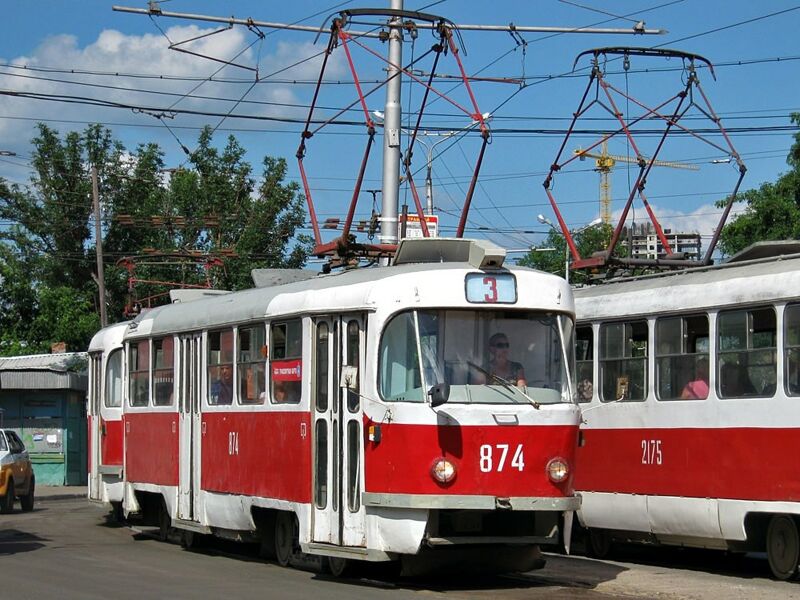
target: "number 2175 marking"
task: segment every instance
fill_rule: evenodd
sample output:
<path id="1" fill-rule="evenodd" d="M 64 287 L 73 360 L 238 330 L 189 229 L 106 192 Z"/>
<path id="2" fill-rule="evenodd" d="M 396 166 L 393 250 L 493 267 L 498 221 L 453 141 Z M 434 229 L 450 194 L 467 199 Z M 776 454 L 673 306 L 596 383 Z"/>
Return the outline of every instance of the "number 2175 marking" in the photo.
<path id="1" fill-rule="evenodd" d="M 642 458 L 641 463 L 645 465 L 662 465 L 662 457 L 661 440 L 652 439 L 648 440 L 641 440 Z"/>

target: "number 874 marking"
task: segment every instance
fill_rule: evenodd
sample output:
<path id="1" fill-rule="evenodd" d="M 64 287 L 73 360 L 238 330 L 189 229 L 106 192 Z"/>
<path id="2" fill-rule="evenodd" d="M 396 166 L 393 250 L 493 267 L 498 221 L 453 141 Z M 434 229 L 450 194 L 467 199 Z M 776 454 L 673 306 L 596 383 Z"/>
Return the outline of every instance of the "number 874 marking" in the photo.
<path id="1" fill-rule="evenodd" d="M 481 472 L 502 472 L 505 468 L 510 448 L 509 444 L 497 444 L 493 446 L 489 444 L 480 445 L 480 460 L 479 464 Z M 524 449 L 522 444 L 518 444 L 513 454 L 510 464 L 510 468 L 515 468 L 521 472 L 524 468 Z M 495 462 L 495 455 L 497 455 L 497 459 Z"/>

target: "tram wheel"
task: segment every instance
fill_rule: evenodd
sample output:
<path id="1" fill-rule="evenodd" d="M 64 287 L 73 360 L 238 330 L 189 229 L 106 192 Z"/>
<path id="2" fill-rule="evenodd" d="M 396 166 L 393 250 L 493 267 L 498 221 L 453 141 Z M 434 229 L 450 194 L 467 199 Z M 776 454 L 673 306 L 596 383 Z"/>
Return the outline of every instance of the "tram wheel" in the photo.
<path id="1" fill-rule="evenodd" d="M 800 536 L 796 523 L 792 517 L 784 515 L 776 515 L 771 518 L 767 531 L 766 544 L 768 561 L 773 575 L 780 580 L 788 580 L 794 578 L 798 572 L 798 562 L 800 562 Z"/>
<path id="2" fill-rule="evenodd" d="M 111 509 L 108 517 L 111 522 L 121 524 L 125 522 L 125 517 L 123 507 L 121 502 L 115 501 L 111 503 Z"/>
<path id="3" fill-rule="evenodd" d="M 294 548 L 298 533 L 296 517 L 293 513 L 282 511 L 277 514 L 275 521 L 275 534 L 274 538 L 275 548 L 275 556 L 277 561 L 280 566 L 284 567 L 288 566 L 294 553 Z"/>
<path id="4" fill-rule="evenodd" d="M 275 541 L 276 527 L 276 518 L 274 513 L 270 513 L 258 520 L 258 530 L 260 534 L 260 543 L 259 554 L 262 558 L 272 560 L 276 559 L 276 545 Z"/>
<path id="5" fill-rule="evenodd" d="M 586 552 L 590 557 L 602 559 L 606 558 L 612 553 L 613 543 L 612 538 L 609 532 L 603 529 L 589 528 L 586 534 Z"/>
<path id="6" fill-rule="evenodd" d="M 182 530 L 180 533 L 180 546 L 186 550 L 196 550 L 203 547 L 207 540 L 207 535 L 187 530 Z"/>
<path id="7" fill-rule="evenodd" d="M 351 571 L 352 561 L 341 557 L 328 557 L 328 566 L 331 573 L 334 577 L 344 577 Z"/>
<path id="8" fill-rule="evenodd" d="M 171 518 L 165 502 L 162 498 L 159 506 L 158 519 L 158 539 L 161 541 L 166 541 L 168 540 L 171 528 Z"/>

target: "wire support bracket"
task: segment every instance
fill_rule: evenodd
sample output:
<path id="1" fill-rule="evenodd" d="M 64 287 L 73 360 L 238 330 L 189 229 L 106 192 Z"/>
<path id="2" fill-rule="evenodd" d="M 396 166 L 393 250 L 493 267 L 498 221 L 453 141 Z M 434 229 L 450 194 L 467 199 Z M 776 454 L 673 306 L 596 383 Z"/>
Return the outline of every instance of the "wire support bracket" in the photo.
<path id="1" fill-rule="evenodd" d="M 737 196 L 747 168 L 714 110 L 697 76 L 696 63 L 702 61 L 716 80 L 712 63 L 700 55 L 678 50 L 629 47 L 606 47 L 582 51 L 575 59 L 573 71 L 582 57 L 591 56 L 591 69 L 587 84 L 562 142 L 543 182 L 543 186 L 573 260 L 572 269 L 595 269 L 612 265 L 627 266 L 650 266 L 660 268 L 683 268 L 710 264 L 719 236 Z M 645 192 L 653 167 L 666 166 L 699 170 L 699 166 L 658 159 L 668 140 L 676 136 L 692 138 L 724 154 L 738 169 L 738 178 L 727 200 L 722 215 L 704 255 L 696 259 L 689 259 L 672 247 Z M 582 256 L 553 192 L 554 177 L 576 160 L 583 160 L 588 156 L 598 159 L 596 171 L 606 176 L 615 159 L 636 165 L 637 172 L 606 249 L 587 257 Z M 652 108 L 607 81 L 605 67 L 610 57 L 622 57 L 628 67 L 631 56 L 662 59 L 683 59 L 685 76 L 682 89 Z M 620 255 L 617 251 L 629 213 L 636 198 L 640 199 L 665 256 L 651 259 Z M 567 145 L 577 130 L 576 125 L 593 107 L 612 115 L 618 126 L 587 147 L 567 154 Z M 715 125 L 711 130 L 723 139 L 718 142 L 683 124 L 682 120 L 692 108 Z M 638 125 L 644 121 L 661 123 L 654 149 L 646 156 L 642 151 Z M 609 155 L 605 153 L 606 142 L 619 136 L 626 142 L 633 156 L 629 158 Z M 620 109 L 619 99 L 629 102 L 641 111 L 637 116 L 625 115 Z M 597 147 L 603 147 L 603 154 L 590 154 Z"/>

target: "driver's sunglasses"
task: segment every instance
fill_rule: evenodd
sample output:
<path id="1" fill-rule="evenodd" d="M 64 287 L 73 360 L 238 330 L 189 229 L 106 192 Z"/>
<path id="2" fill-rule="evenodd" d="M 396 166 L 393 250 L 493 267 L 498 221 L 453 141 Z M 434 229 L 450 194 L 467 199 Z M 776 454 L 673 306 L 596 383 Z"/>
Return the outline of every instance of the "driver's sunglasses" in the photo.
<path id="1" fill-rule="evenodd" d="M 506 349 L 510 347 L 509 343 L 507 342 L 499 342 L 492 345 L 493 348 L 504 349 Z"/>

